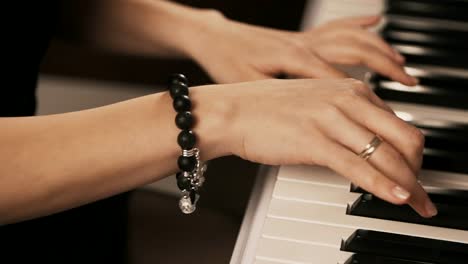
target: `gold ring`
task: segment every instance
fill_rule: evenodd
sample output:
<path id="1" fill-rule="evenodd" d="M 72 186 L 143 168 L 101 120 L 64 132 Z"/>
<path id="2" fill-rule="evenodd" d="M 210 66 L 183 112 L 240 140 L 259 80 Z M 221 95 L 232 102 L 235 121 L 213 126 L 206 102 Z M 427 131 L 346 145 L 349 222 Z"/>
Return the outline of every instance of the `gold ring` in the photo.
<path id="1" fill-rule="evenodd" d="M 358 155 L 359 157 L 365 159 L 363 160 L 368 160 L 370 157 L 372 155 L 382 142 L 382 139 L 377 135 L 375 135 L 373 139 L 367 144 L 363 151 L 361 151 Z"/>

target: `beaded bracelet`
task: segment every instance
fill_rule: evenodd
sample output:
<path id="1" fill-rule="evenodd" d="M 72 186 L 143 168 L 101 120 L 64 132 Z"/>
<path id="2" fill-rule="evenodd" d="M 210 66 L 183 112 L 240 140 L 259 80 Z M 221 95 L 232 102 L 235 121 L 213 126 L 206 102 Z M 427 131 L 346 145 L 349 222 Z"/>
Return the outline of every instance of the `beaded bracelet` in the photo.
<path id="1" fill-rule="evenodd" d="M 177 163 L 180 170 L 176 175 L 178 188 L 182 191 L 182 196 L 179 201 L 179 207 L 184 214 L 192 214 L 196 209 L 196 204 L 199 198 L 198 190 L 202 185 L 205 179 L 204 174 L 208 166 L 200 161 L 200 153 L 199 149 L 195 147 L 196 143 L 196 137 L 194 133 L 191 129 L 194 122 L 191 111 L 192 105 L 189 96 L 188 82 L 186 77 L 181 74 L 175 74 L 170 78 L 169 87 L 170 96 L 173 98 L 173 107 L 177 113 L 175 120 L 176 125 L 181 131 L 177 137 L 177 141 L 182 150 L 182 154 L 178 157 Z"/>

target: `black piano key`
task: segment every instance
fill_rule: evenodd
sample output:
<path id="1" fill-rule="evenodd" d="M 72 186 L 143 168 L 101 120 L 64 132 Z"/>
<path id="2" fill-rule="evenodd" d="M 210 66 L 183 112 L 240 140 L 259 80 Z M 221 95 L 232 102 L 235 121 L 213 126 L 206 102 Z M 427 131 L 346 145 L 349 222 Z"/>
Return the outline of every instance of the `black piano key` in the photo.
<path id="1" fill-rule="evenodd" d="M 433 35 L 442 35 L 451 38 L 466 40 L 467 38 L 466 33 L 468 32 L 468 28 L 466 27 L 466 23 L 461 23 L 449 21 L 443 21 L 437 20 L 416 18 L 395 16 L 387 16 L 387 22 L 384 27 L 390 29 L 406 31 L 414 32 L 427 33 Z"/>
<path id="2" fill-rule="evenodd" d="M 347 240 L 342 242 L 341 249 L 343 251 L 352 252 L 360 254 L 369 254 L 366 256 L 356 257 L 356 259 L 368 260 L 373 259 L 377 260 L 381 257 L 387 257 L 386 262 L 380 263 L 406 263 L 401 261 L 418 261 L 421 263 L 458 264 L 466 263 L 468 259 L 468 244 L 412 236 L 376 231 L 358 229 Z"/>
<path id="3" fill-rule="evenodd" d="M 387 257 L 379 256 L 364 254 L 354 254 L 344 263 L 347 264 L 437 264 L 439 263 L 431 262 L 425 262 L 408 260 L 404 260 L 396 258 Z"/>
<path id="4" fill-rule="evenodd" d="M 445 171 L 466 174 L 468 173 L 468 152 L 454 152 L 431 149 L 426 148 L 424 151 L 423 161 L 422 168 L 425 169 L 432 170 Z"/>
<path id="5" fill-rule="evenodd" d="M 437 30 L 429 31 L 430 30 L 422 31 L 395 27 L 394 24 L 389 24 L 382 30 L 381 35 L 386 41 L 394 45 L 411 45 L 445 49 L 454 52 L 459 51 L 463 53 L 468 45 L 468 37 L 467 32 L 461 31 L 453 31 L 447 30 L 441 31 Z"/>
<path id="6" fill-rule="evenodd" d="M 387 100 L 407 102 L 422 104 L 468 109 L 468 79 L 460 76 L 451 76 L 433 73 L 417 76 L 420 82 L 419 86 L 413 87 L 406 86 L 396 82 L 392 81 L 385 77 L 378 75 L 374 75 L 370 81 L 375 87 L 375 91 L 382 99 Z"/>
<path id="7" fill-rule="evenodd" d="M 435 201 L 440 204 L 451 204 L 455 205 L 468 206 L 468 191 L 460 190 L 435 189 L 429 191 L 429 197 Z M 350 192 L 366 194 L 370 193 L 355 184 L 351 184 L 350 188 Z"/>
<path id="8" fill-rule="evenodd" d="M 359 186 L 353 183 L 351 183 L 350 188 L 350 192 L 359 193 L 369 193 L 363 189 Z"/>
<path id="9" fill-rule="evenodd" d="M 449 107 L 454 108 L 468 109 L 468 88 L 464 91 L 458 91 L 455 89 L 445 89 L 439 86 L 431 86 L 420 84 L 420 88 L 408 87 L 396 82 L 388 81 L 382 81 L 375 84 L 375 93 L 380 97 L 385 100 L 397 101 L 428 105 Z"/>
<path id="10" fill-rule="evenodd" d="M 455 205 L 464 206 L 468 206 L 468 191 L 460 190 L 455 190 L 440 189 L 436 190 L 430 190 L 429 195 L 433 201 L 437 201 L 437 203 L 442 204 Z"/>
<path id="11" fill-rule="evenodd" d="M 432 149 L 437 149 L 441 150 L 459 152 L 468 151 L 468 125 L 466 124 L 443 123 L 438 127 L 431 126 L 416 120 L 410 123 L 418 127 L 425 136 L 425 147 Z"/>
<path id="12" fill-rule="evenodd" d="M 437 0 L 390 0 L 386 2 L 387 7 L 386 14 L 391 15 L 418 17 L 430 18 L 448 20 L 452 20 L 464 22 L 468 22 L 468 16 L 466 15 L 468 12 L 468 1 L 464 0 L 443 0 L 445 1 Z"/>
<path id="13" fill-rule="evenodd" d="M 451 49 L 428 47 L 417 45 L 400 45 L 391 43 L 406 59 L 406 64 L 421 64 L 444 67 L 450 67 L 461 68 L 465 69 L 468 68 L 468 51 L 465 49 Z"/>
<path id="14" fill-rule="evenodd" d="M 395 18 L 390 18 L 391 22 L 382 29 L 381 34 L 384 39 L 391 44 L 401 53 L 406 57 L 406 63 L 411 64 L 423 64 L 446 67 L 468 68 L 468 64 L 466 60 L 468 57 L 468 52 L 465 47 L 468 45 L 468 24 L 461 26 L 446 25 L 444 28 L 444 23 L 434 24 L 436 22 L 418 23 L 411 23 L 407 21 L 400 21 Z"/>
<path id="15" fill-rule="evenodd" d="M 381 34 L 386 41 L 395 45 L 417 45 L 436 48 L 440 48 L 447 49 L 451 48 L 463 51 L 462 49 L 468 45 L 466 38 L 459 39 L 449 38 L 444 35 L 439 35 L 420 32 L 398 30 L 394 29 L 385 28 Z"/>
<path id="16" fill-rule="evenodd" d="M 347 208 L 347 214 L 351 215 L 367 217 L 404 222 L 457 229 L 464 230 L 468 230 L 468 201 L 465 196 L 466 191 L 461 191 L 463 195 L 459 193 L 437 194 L 429 194 L 429 195 L 436 206 L 439 213 L 435 217 L 429 218 L 424 218 L 420 216 L 408 205 L 394 205 L 367 193 L 362 195 L 355 201 L 353 205 Z M 459 197 L 456 195 L 462 195 Z"/>
<path id="17" fill-rule="evenodd" d="M 445 127 L 431 127 L 425 124 L 418 124 L 417 121 L 413 124 L 419 127 L 425 137 L 425 145 L 423 162 L 422 167 L 425 169 L 445 171 L 468 174 L 468 125 L 453 125 L 449 124 Z"/>

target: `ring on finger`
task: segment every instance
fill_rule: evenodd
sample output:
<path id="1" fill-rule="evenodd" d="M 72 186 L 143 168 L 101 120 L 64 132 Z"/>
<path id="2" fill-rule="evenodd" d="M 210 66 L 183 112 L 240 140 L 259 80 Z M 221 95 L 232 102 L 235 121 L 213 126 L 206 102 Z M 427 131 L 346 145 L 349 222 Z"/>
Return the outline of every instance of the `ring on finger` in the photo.
<path id="1" fill-rule="evenodd" d="M 365 159 L 363 160 L 368 160 L 371 156 L 377 149 L 379 147 L 383 140 L 377 135 L 374 136 L 374 137 L 365 147 L 358 155 L 359 157 Z"/>

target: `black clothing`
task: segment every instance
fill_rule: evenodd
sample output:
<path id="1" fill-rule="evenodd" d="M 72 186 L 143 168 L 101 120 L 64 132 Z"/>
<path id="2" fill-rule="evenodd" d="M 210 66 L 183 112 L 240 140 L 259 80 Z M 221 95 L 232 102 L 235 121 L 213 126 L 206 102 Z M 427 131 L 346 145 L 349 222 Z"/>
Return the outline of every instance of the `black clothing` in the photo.
<path id="1" fill-rule="evenodd" d="M 127 231 L 127 195 L 123 194 L 61 213 L 36 219 L 8 225 L 0 226 L 0 263 L 11 263 L 125 263 Z M 29 116 L 34 114 L 36 107 L 35 91 L 40 63 L 46 51 L 58 20 L 59 6 L 59 0 L 52 1 L 8 1 L 2 4 L 3 11 L 14 14 L 16 18 L 3 25 L 7 30 L 3 32 L 3 41 L 6 46 L 1 62 L 4 66 L 0 73 L 3 85 L 0 96 L 0 116 Z"/>

